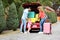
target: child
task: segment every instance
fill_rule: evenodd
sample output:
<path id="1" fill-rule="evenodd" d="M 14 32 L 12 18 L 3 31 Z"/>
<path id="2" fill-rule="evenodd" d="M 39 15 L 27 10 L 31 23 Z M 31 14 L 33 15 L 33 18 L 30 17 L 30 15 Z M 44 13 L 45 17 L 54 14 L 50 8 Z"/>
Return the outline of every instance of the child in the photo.
<path id="1" fill-rule="evenodd" d="M 28 34 L 31 29 L 31 27 L 32 23 L 30 18 L 28 18 L 28 23 L 27 28 L 28 26 L 28 32 L 27 30 Z"/>

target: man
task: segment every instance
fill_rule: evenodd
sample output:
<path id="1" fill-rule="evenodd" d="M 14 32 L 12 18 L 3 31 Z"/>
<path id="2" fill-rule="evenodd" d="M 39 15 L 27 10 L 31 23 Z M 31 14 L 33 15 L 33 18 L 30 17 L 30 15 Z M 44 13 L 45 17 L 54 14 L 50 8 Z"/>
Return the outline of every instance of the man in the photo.
<path id="1" fill-rule="evenodd" d="M 29 8 L 25 8 L 23 12 L 23 14 L 21 20 L 22 22 L 20 28 L 20 32 L 22 32 L 23 24 L 24 26 L 24 33 L 26 33 L 26 22 L 28 14 L 31 9 Z"/>

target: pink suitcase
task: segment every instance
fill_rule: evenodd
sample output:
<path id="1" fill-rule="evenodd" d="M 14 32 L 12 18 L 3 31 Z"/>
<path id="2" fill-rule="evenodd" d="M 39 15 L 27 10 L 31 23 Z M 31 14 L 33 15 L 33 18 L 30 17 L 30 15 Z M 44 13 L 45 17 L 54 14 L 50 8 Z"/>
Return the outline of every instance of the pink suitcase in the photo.
<path id="1" fill-rule="evenodd" d="M 47 22 L 49 23 L 44 23 L 43 26 L 43 33 L 47 34 L 51 34 L 51 23 Z"/>

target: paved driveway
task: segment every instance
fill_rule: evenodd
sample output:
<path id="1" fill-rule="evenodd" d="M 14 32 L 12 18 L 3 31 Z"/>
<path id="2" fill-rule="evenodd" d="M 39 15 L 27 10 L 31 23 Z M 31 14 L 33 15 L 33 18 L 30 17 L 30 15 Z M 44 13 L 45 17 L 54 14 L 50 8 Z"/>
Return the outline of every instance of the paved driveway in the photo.
<path id="1" fill-rule="evenodd" d="M 30 33 L 30 34 L 25 34 L 23 33 L 22 34 L 18 30 L 17 33 L 13 33 L 9 35 L 3 36 L 3 35 L 1 36 L 0 34 L 0 40 L 60 40 L 60 22 L 58 22 L 52 25 L 52 34 L 51 35 L 39 34 L 38 33 Z M 3 36 L 3 37 L 2 36 Z"/>

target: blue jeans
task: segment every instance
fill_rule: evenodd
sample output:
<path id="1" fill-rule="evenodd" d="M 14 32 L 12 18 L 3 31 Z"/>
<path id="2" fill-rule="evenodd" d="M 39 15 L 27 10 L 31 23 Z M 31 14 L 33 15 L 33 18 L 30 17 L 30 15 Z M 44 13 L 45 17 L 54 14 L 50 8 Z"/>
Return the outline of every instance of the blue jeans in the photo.
<path id="1" fill-rule="evenodd" d="M 20 28 L 21 33 L 22 32 L 23 26 L 24 24 L 24 33 L 26 30 L 26 19 L 22 19 L 22 22 Z"/>
<path id="2" fill-rule="evenodd" d="M 46 19 L 47 18 L 43 18 L 42 20 L 41 18 L 40 25 L 40 32 L 43 32 L 43 25 Z"/>

